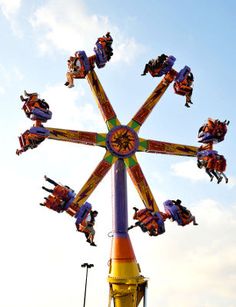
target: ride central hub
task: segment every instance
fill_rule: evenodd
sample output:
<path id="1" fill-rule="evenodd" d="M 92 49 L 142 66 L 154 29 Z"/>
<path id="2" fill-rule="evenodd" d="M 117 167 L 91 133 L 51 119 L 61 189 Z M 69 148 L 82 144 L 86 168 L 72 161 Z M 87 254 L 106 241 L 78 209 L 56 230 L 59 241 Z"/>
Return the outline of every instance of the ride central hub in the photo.
<path id="1" fill-rule="evenodd" d="M 139 145 L 139 139 L 136 132 L 131 128 L 130 127 L 121 125 L 122 126 L 117 126 L 110 130 L 107 136 L 106 142 L 108 150 L 113 154 L 119 157 L 129 157 L 133 155 L 137 150 Z"/>

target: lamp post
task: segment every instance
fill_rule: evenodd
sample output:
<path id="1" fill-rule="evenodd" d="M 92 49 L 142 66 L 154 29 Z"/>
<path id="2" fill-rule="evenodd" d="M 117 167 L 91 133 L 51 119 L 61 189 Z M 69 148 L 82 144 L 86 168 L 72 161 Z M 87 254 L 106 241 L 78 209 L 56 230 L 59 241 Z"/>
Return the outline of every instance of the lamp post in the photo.
<path id="1" fill-rule="evenodd" d="M 88 269 L 92 267 L 94 267 L 94 265 L 92 264 L 84 263 L 80 266 L 82 267 L 86 267 L 86 274 L 85 283 L 84 296 L 84 300 L 83 307 L 85 307 L 86 299 L 87 282 L 88 274 Z"/>

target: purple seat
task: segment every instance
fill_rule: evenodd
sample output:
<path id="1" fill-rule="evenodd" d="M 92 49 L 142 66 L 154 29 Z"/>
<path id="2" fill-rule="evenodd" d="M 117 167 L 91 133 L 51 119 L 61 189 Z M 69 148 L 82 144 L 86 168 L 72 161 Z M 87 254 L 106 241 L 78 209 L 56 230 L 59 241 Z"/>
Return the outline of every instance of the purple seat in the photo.
<path id="1" fill-rule="evenodd" d="M 100 41 L 97 41 L 95 47 L 94 46 L 94 50 L 96 57 L 96 64 L 98 68 L 100 68 L 104 67 L 107 61 L 107 57 L 105 52 L 102 46 L 99 42 Z"/>
<path id="2" fill-rule="evenodd" d="M 182 82 L 187 76 L 191 71 L 190 67 L 186 66 L 184 68 L 180 70 L 175 79 L 176 82 Z"/>
<path id="3" fill-rule="evenodd" d="M 76 224 L 79 224 L 86 218 L 87 214 L 91 211 L 92 205 L 90 203 L 86 202 L 80 207 L 80 208 L 78 212 L 77 212 L 75 216 L 76 220 Z"/>
<path id="4" fill-rule="evenodd" d="M 204 157 L 206 157 L 212 155 L 217 155 L 218 153 L 217 151 L 213 150 L 201 150 L 203 151 L 199 151 L 197 154 L 197 158 L 200 159 Z"/>
<path id="5" fill-rule="evenodd" d="M 183 225 L 183 223 L 181 217 L 179 213 L 179 208 L 175 205 L 174 204 L 171 200 L 168 200 L 163 203 L 165 211 L 168 215 L 168 213 L 171 215 L 172 219 L 178 223 L 178 225 Z"/>
<path id="6" fill-rule="evenodd" d="M 82 62 L 83 65 L 85 69 L 86 73 L 88 73 L 90 69 L 90 66 L 88 58 L 85 52 L 86 51 L 76 51 L 75 55 L 76 54 L 77 54 Z"/>
<path id="7" fill-rule="evenodd" d="M 52 115 L 52 112 L 49 110 L 45 110 L 45 111 L 41 109 L 37 108 L 34 108 L 31 113 L 30 118 L 30 119 L 35 120 L 42 120 L 40 121 L 45 122 L 50 119 L 51 119 Z"/>
<path id="8" fill-rule="evenodd" d="M 163 66 L 160 71 L 157 75 L 159 77 L 163 75 L 168 73 L 172 68 L 175 62 L 176 58 L 174 56 L 170 56 L 164 61 Z"/>
<path id="9" fill-rule="evenodd" d="M 157 219 L 158 229 L 158 234 L 161 234 L 165 232 L 165 227 L 163 218 L 161 214 L 159 213 L 161 212 L 156 212 L 154 213 L 154 217 L 155 217 L 159 218 Z"/>
<path id="10" fill-rule="evenodd" d="M 45 137 L 49 136 L 50 132 L 50 131 L 43 127 L 31 127 L 29 130 L 30 133 Z"/>
<path id="11" fill-rule="evenodd" d="M 201 132 L 200 132 L 198 136 L 198 142 L 207 144 L 208 143 L 218 143 L 224 140 L 224 136 L 222 137 L 217 138 L 208 132 L 207 133 Z"/>
<path id="12" fill-rule="evenodd" d="M 72 197 L 65 203 L 64 210 L 67 210 L 72 203 L 75 197 L 74 195 L 73 197 Z"/>

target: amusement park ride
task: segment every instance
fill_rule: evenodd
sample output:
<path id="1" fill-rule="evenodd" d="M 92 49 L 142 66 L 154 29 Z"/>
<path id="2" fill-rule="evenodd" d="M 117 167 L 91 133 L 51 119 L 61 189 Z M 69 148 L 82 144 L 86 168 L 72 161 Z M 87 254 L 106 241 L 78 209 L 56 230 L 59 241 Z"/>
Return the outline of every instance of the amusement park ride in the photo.
<path id="1" fill-rule="evenodd" d="M 81 79 L 85 78 L 88 82 L 108 129 L 108 133 L 101 133 L 53 128 L 46 127 L 42 124 L 51 119 L 52 114 L 46 101 L 40 99 L 37 93 L 25 93 L 25 97 L 21 96 L 21 100 L 24 102 L 23 109 L 27 117 L 34 121 L 33 127 L 23 133 L 19 138 L 21 148 L 16 151 L 18 155 L 30 149 L 35 148 L 46 139 L 71 142 L 82 144 L 99 146 L 105 148 L 105 155 L 87 181 L 76 195 L 70 187 L 60 185 L 45 176 L 46 180 L 54 185 L 54 189 L 42 188 L 50 194 L 41 205 L 60 213 L 64 211 L 76 219 L 75 223 L 78 231 L 84 233 L 88 243 L 95 247 L 93 225 L 96 214 L 91 205 L 87 200 L 104 177 L 113 166 L 113 232 L 108 279 L 110 291 L 109 305 L 113 299 L 115 307 L 135 307 L 139 305 L 142 299 L 145 306 L 145 289 L 147 285 L 147 279 L 142 276 L 139 265 L 136 260 L 128 232 L 132 228 L 138 226 L 150 236 L 157 236 L 165 232 L 165 220 L 170 219 L 177 222 L 179 226 L 184 226 L 192 222 L 197 225 L 194 217 L 189 210 L 182 206 L 180 200 L 168 200 L 163 203 L 165 212 L 160 211 L 146 180 L 136 156 L 136 152 L 144 152 L 192 157 L 197 157 L 197 164 L 199 168 L 204 168 L 212 180 L 215 176 L 219 184 L 223 177 L 229 182 L 224 173 L 226 166 L 225 158 L 213 149 L 213 144 L 223 141 L 229 122 L 210 119 L 200 129 L 198 135 L 199 142 L 204 143 L 199 147 L 191 146 L 141 138 L 138 134 L 141 127 L 171 83 L 174 82 L 174 89 L 175 93 L 186 97 L 186 108 L 191 104 L 193 76 L 190 68 L 186 66 L 178 72 L 172 68 L 176 58 L 163 54 L 155 60 L 150 60 L 146 65 L 142 76 L 149 72 L 154 77 L 163 77 L 160 82 L 138 111 L 126 125 L 121 124 L 101 84 L 95 71 L 95 65 L 99 68 L 103 68 L 113 55 L 112 38 L 109 33 L 97 40 L 94 50 L 95 54 L 87 58 L 85 51 L 77 51 L 74 56 L 69 58 L 66 86 L 70 88 L 74 86 L 74 79 Z M 141 198 L 145 208 L 139 210 L 135 208 L 134 219 L 138 221 L 134 225 L 128 228 L 127 187 L 126 170 L 132 180 Z"/>

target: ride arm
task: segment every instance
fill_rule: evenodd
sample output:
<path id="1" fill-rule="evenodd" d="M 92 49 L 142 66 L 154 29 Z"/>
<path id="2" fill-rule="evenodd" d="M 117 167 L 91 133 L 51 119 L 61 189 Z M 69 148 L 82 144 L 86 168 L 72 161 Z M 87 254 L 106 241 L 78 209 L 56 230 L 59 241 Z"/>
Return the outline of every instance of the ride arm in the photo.
<path id="1" fill-rule="evenodd" d="M 148 140 L 139 138 L 139 144 L 138 151 L 141 151 L 151 153 L 155 153 L 172 155 L 185 156 L 190 156 L 194 157 L 197 156 L 197 153 L 199 149 L 198 147 L 186 145 L 171 143 L 159 141 L 152 140 Z"/>
<path id="2" fill-rule="evenodd" d="M 96 168 L 87 181 L 78 193 L 72 203 L 67 210 L 67 213 L 71 215 L 72 216 L 74 216 L 80 208 L 85 202 L 98 185 L 107 173 L 111 168 L 118 158 L 114 156 L 108 151 L 106 151 L 106 153 L 104 157 L 99 163 Z"/>
<path id="3" fill-rule="evenodd" d="M 155 106 L 159 101 L 162 96 L 165 92 L 169 85 L 174 79 L 177 73 L 174 69 L 171 69 L 164 77 L 151 94 L 129 123 L 128 122 L 128 126 L 132 128 L 137 132 L 138 132 L 140 128 L 147 118 L 152 111 Z"/>
<path id="4" fill-rule="evenodd" d="M 52 139 L 62 141 L 72 142 L 77 143 L 89 145 L 94 145 L 102 147 L 106 147 L 106 134 L 98 133 L 83 131 L 69 130 L 65 129 L 51 128 L 46 128 L 50 133 L 48 137 L 48 139 Z"/>
<path id="5" fill-rule="evenodd" d="M 86 78 L 90 86 L 95 99 L 102 114 L 104 120 L 108 128 L 108 130 L 110 130 L 114 127 L 120 125 L 120 121 L 119 121 L 113 108 L 97 76 L 95 71 L 91 70 L 86 76 Z"/>
<path id="6" fill-rule="evenodd" d="M 131 157 L 124 159 L 124 160 L 128 173 L 136 188 L 146 208 L 156 212 L 160 211 L 148 184 L 140 166 L 135 155 L 132 155 Z"/>

